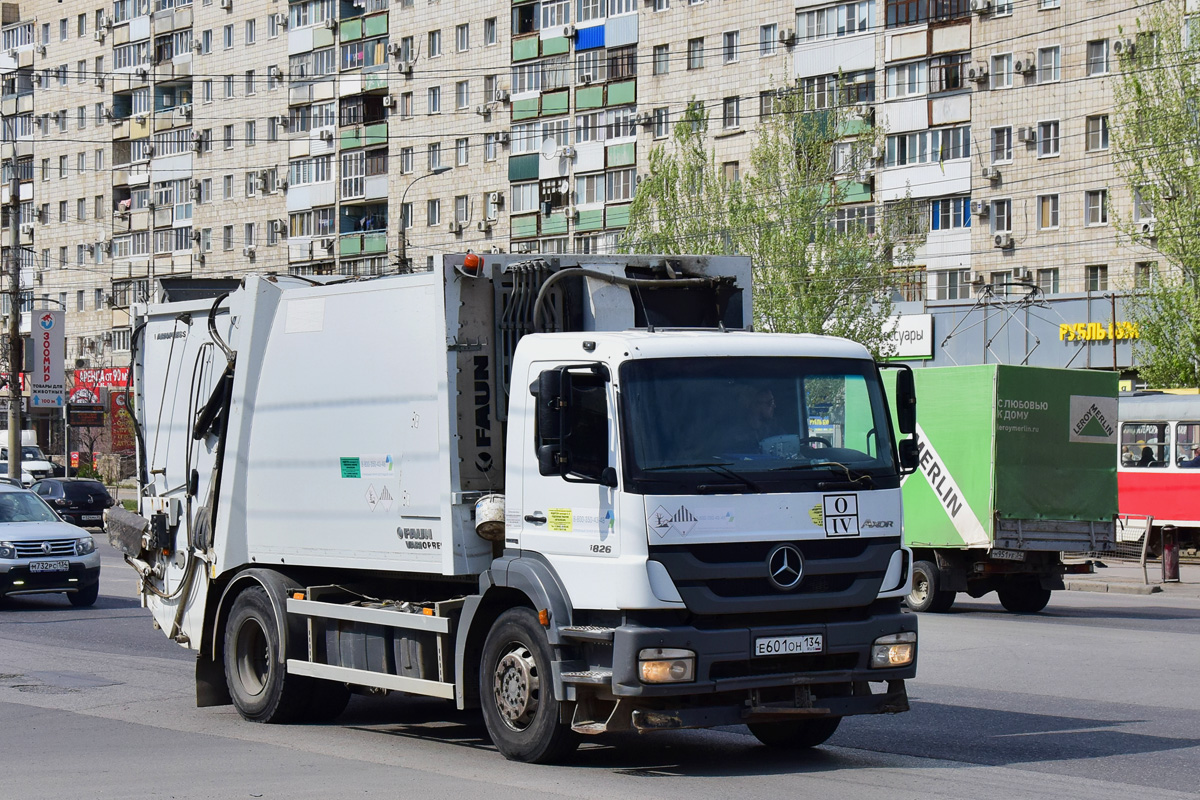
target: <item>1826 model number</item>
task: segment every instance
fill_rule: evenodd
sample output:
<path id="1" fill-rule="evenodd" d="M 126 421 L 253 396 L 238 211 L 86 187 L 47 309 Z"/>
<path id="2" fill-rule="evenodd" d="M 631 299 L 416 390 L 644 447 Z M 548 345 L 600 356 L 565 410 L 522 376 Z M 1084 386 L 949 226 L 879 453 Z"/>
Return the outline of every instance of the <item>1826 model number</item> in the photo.
<path id="1" fill-rule="evenodd" d="M 589 546 L 591 552 L 599 554 L 612 554 L 612 545 L 593 544 Z"/>

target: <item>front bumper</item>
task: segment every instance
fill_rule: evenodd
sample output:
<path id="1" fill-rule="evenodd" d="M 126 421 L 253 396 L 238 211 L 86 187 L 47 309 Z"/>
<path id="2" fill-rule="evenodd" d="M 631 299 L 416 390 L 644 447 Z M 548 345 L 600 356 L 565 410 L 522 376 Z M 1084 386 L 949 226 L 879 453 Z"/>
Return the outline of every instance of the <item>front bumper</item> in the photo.
<path id="1" fill-rule="evenodd" d="M 28 565 L 19 563 L 0 568 L 0 596 L 75 591 L 91 586 L 99 581 L 100 569 L 98 554 L 93 565 L 89 563 L 90 556 L 80 559 L 72 560 L 66 572 L 31 572 Z"/>

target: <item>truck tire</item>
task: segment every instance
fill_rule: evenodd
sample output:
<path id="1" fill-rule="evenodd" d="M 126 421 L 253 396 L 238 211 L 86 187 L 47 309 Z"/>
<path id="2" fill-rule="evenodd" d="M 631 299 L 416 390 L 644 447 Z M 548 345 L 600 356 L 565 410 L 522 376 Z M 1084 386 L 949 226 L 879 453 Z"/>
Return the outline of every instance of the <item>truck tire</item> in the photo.
<path id="1" fill-rule="evenodd" d="M 98 598 L 99 580 L 96 583 L 67 594 L 68 600 L 73 607 L 89 607 L 95 604 Z"/>
<path id="2" fill-rule="evenodd" d="M 1044 609 L 1051 598 L 1052 590 L 1043 588 L 1037 581 L 1011 581 L 997 590 L 1000 603 L 1007 610 L 1014 613 L 1037 613 Z"/>
<path id="3" fill-rule="evenodd" d="M 303 719 L 309 710 L 312 699 L 313 682 L 303 676 L 288 675 L 285 666 L 286 657 L 281 651 L 281 636 L 269 597 L 261 586 L 254 586 L 244 590 L 235 597 L 224 632 L 224 664 L 227 685 L 234 705 L 242 717 L 251 721 L 267 723 L 286 723 Z"/>
<path id="4" fill-rule="evenodd" d="M 769 747 L 776 748 L 807 749 L 821 745 L 829 739 L 837 729 L 842 718 L 834 716 L 812 719 L 748 724 L 751 733 L 763 744 Z"/>
<path id="5" fill-rule="evenodd" d="M 551 666 L 552 654 L 544 632 L 532 610 L 525 608 L 513 608 L 502 613 L 493 625 L 484 642 L 480 671 L 480 695 L 484 721 L 490 736 L 500 753 L 511 760 L 533 763 L 551 763 L 562 759 L 578 747 L 578 737 L 568 726 L 560 722 L 560 701 L 555 697 Z"/>
<path id="6" fill-rule="evenodd" d="M 940 574 L 936 565 L 932 562 L 923 560 L 913 563 L 913 588 L 906 599 L 907 606 L 913 611 L 942 613 L 948 611 L 954 603 L 956 592 L 940 589 Z"/>

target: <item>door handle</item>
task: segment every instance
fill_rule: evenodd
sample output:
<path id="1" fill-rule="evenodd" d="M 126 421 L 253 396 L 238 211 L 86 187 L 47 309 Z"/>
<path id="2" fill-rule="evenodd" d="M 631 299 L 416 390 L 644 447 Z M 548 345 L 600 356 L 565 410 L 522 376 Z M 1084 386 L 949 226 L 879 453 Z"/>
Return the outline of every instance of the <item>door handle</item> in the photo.
<path id="1" fill-rule="evenodd" d="M 535 514 L 528 514 L 524 516 L 524 521 L 538 525 L 547 523 L 547 517 Z"/>

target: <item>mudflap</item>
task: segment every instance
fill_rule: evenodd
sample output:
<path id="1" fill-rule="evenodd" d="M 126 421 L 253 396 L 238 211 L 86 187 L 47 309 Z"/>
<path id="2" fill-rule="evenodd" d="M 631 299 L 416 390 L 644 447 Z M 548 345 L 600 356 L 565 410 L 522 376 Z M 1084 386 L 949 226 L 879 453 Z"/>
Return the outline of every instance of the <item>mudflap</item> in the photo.
<path id="1" fill-rule="evenodd" d="M 197 707 L 212 707 L 232 704 L 232 699 L 227 686 L 223 663 L 201 653 L 197 655 L 195 672 L 196 700 Z"/>

